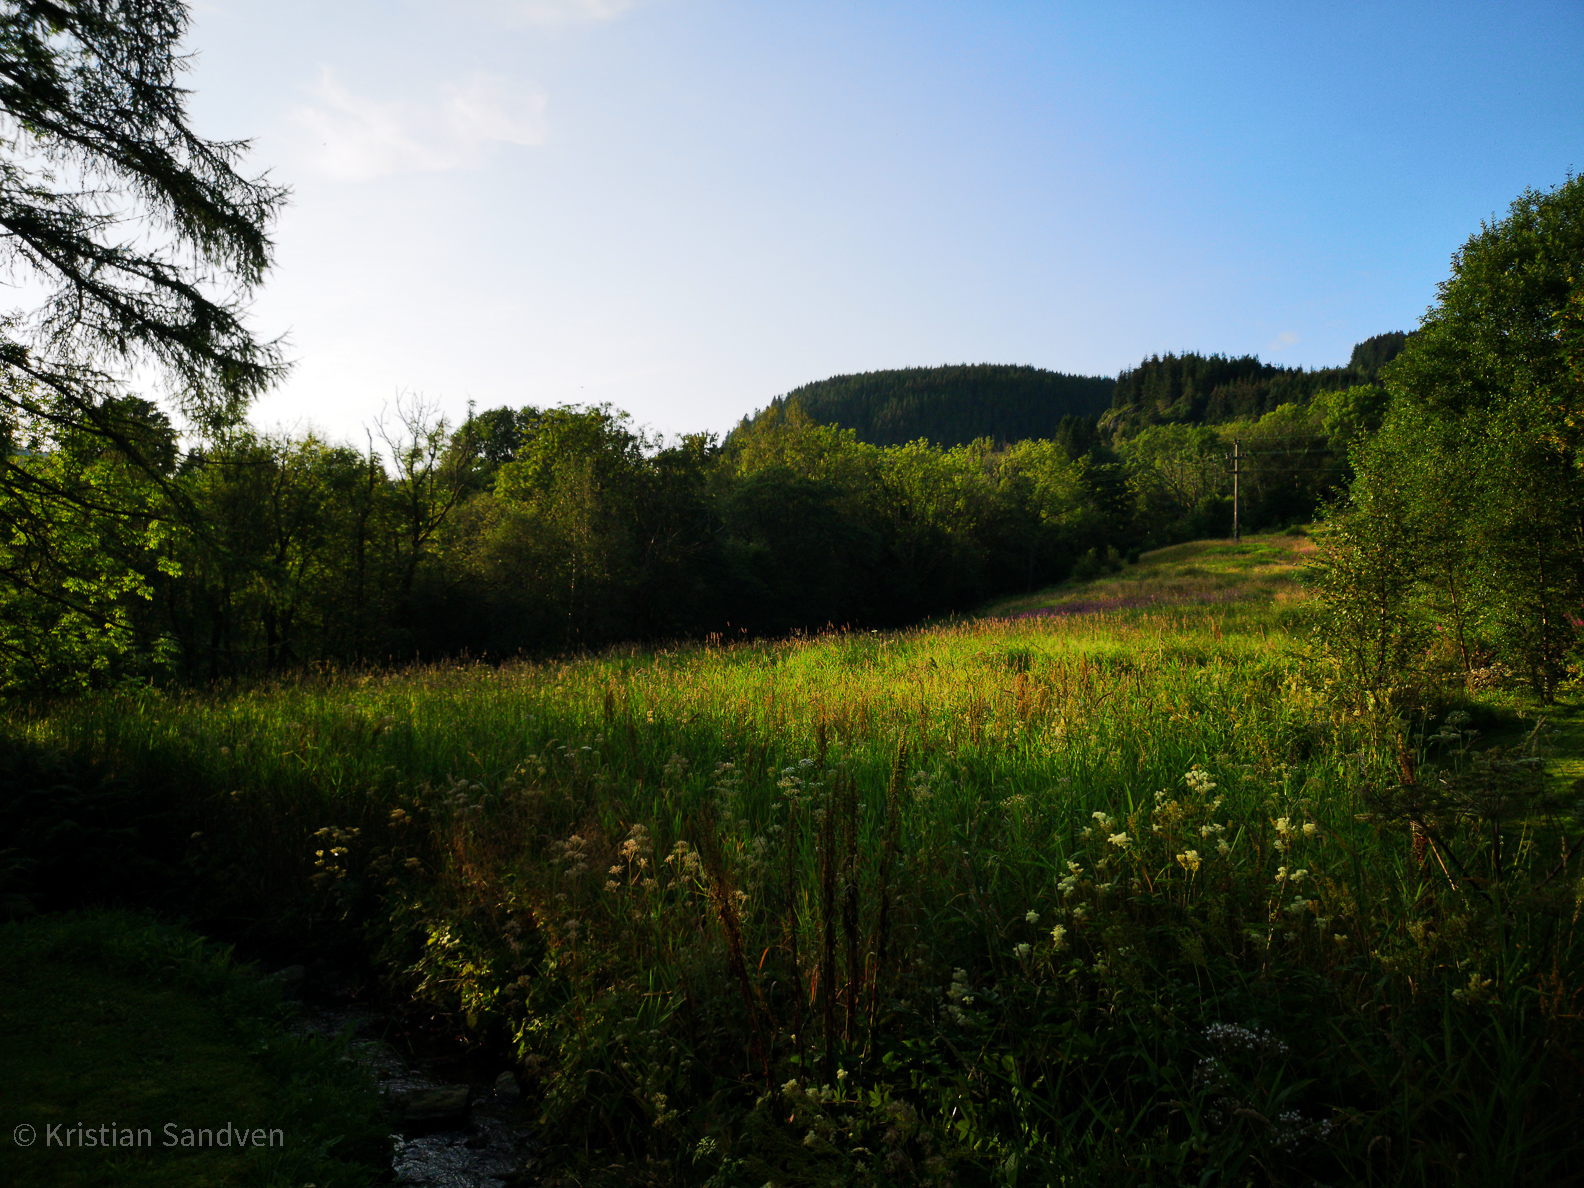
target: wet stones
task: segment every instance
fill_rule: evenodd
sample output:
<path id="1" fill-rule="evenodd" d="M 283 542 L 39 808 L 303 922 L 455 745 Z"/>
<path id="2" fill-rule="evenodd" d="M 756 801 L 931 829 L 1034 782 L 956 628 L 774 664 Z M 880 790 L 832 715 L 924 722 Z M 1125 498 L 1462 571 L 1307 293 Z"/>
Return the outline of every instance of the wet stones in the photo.
<path id="1" fill-rule="evenodd" d="M 466 1085 L 443 1085 L 432 1087 L 411 1089 L 391 1094 L 389 1101 L 403 1131 L 410 1134 L 460 1128 L 466 1123 L 470 1099 L 470 1088 Z"/>

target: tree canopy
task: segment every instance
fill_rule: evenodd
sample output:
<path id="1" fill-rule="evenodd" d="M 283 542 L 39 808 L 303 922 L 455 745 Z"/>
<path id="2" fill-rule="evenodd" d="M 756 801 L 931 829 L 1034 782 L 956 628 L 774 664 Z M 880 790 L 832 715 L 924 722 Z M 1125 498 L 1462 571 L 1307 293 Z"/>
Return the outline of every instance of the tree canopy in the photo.
<path id="1" fill-rule="evenodd" d="M 155 365 L 183 410 L 205 420 L 232 416 L 282 372 L 278 344 L 258 342 L 242 321 L 243 304 L 270 264 L 269 222 L 285 199 L 285 190 L 236 172 L 245 143 L 207 141 L 189 128 L 179 76 L 188 63 L 177 51 L 188 25 L 187 7 L 176 0 L 12 0 L 0 5 L 0 247 L 6 268 L 47 293 L 39 309 L 7 311 L 0 351 L 6 366 L 44 390 L 44 401 L 24 408 L 52 423 L 87 421 L 96 429 L 109 431 L 95 415 L 109 385 L 133 368 Z"/>
<path id="2" fill-rule="evenodd" d="M 243 321 L 246 300 L 271 263 L 269 223 L 287 196 L 282 188 L 237 172 L 245 143 L 208 141 L 189 127 L 180 75 L 188 64 L 179 51 L 189 14 L 178 0 L 5 0 L 0 3 L 0 263 L 19 292 L 41 294 L 34 306 L 0 310 L 0 553 L 0 577 L 28 601 L 51 604 L 74 631 L 14 630 L 16 619 L 0 626 L 0 643 L 9 649 L 30 638 L 82 639 L 100 665 L 106 641 L 127 638 L 126 598 L 150 596 L 151 586 L 136 577 L 137 542 L 150 549 L 184 505 L 170 481 L 175 452 L 169 421 L 153 404 L 127 396 L 129 381 L 158 382 L 173 405 L 203 430 L 236 424 L 249 401 L 284 371 L 279 343 L 258 341 Z M 101 564 L 96 545 L 120 540 L 117 564 Z"/>
<path id="3" fill-rule="evenodd" d="M 1150 357 L 1118 376 L 1111 408 L 1104 420 L 1117 431 L 1130 433 L 1145 425 L 1177 422 L 1201 424 L 1259 417 L 1285 404 L 1304 405 L 1320 393 L 1347 388 L 1375 376 L 1354 366 L 1311 370 L 1267 364 L 1255 356 L 1202 355 L 1190 352 Z M 1360 359 L 1360 346 L 1354 349 L 1355 364 Z"/>
<path id="4" fill-rule="evenodd" d="M 1584 179 L 1571 178 L 1550 191 L 1528 190 L 1513 203 L 1506 218 L 1486 224 L 1458 250 L 1420 329 L 1382 373 L 1391 401 L 1378 434 L 1356 438 L 1352 498 L 1333 515 L 1322 593 L 1345 631 L 1332 635 L 1340 646 L 1377 659 L 1362 689 L 1379 694 L 1388 686 L 1411 687 L 1433 676 L 1436 666 L 1459 670 L 1468 681 L 1523 680 L 1548 699 L 1577 658 L 1574 654 L 1584 594 L 1584 371 L 1579 366 L 1579 315 L 1584 306 Z M 1415 644 L 1439 636 L 1443 644 L 1426 652 Z"/>

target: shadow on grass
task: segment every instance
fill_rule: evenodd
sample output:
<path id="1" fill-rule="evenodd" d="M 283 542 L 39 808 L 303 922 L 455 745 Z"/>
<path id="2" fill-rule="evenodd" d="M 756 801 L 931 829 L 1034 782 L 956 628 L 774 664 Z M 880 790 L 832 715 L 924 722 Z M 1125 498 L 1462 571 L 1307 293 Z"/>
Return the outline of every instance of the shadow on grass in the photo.
<path id="1" fill-rule="evenodd" d="M 279 991 L 197 935 L 142 915 L 120 912 L 49 914 L 0 927 L 0 1114 L 14 1130 L 0 1137 L 0 1180 L 12 1184 L 176 1188 L 210 1184 L 350 1188 L 375 1183 L 390 1163 L 385 1109 L 366 1073 L 345 1059 L 345 1044 L 290 1035 Z"/>

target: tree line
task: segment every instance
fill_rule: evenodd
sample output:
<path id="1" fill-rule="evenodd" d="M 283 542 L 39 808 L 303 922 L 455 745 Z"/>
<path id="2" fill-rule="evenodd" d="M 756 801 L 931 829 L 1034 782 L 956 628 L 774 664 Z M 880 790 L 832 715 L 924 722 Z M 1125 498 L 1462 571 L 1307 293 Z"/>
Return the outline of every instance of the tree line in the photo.
<path id="1" fill-rule="evenodd" d="M 741 423 L 749 426 L 757 417 L 793 406 L 816 422 L 853 430 L 860 442 L 895 446 L 923 438 L 942 446 L 961 445 L 984 438 L 1001 445 L 1029 439 L 1070 437 L 1086 421 L 1104 421 L 1108 435 L 1129 436 L 1146 426 L 1160 424 L 1207 424 L 1256 419 L 1284 405 L 1305 405 L 1318 394 L 1377 384 L 1381 368 L 1400 352 L 1411 335 L 1400 331 L 1377 335 L 1356 345 L 1346 367 L 1310 369 L 1276 366 L 1252 356 L 1235 357 L 1191 353 L 1150 356 L 1116 378 L 1069 375 L 1027 366 L 981 364 L 910 368 L 839 376 L 795 388 Z"/>
<path id="2" fill-rule="evenodd" d="M 1356 477 L 1326 518 L 1318 587 L 1327 613 L 1324 641 L 1340 689 L 1379 705 L 1417 706 L 1447 686 L 1526 686 L 1546 702 L 1582 673 L 1577 634 L 1584 623 L 1584 259 L 1584 179 L 1573 177 L 1551 190 L 1528 190 L 1514 201 L 1506 217 L 1486 224 L 1463 245 L 1420 328 L 1380 374 L 1387 399 L 1378 431 L 1358 438 L 1349 456 Z"/>
<path id="3" fill-rule="evenodd" d="M 1376 384 L 1383 367 L 1401 351 L 1411 335 L 1392 331 L 1356 344 L 1346 367 L 1313 369 L 1283 367 L 1263 362 L 1255 356 L 1202 355 L 1192 352 L 1151 357 L 1119 375 L 1105 421 L 1120 432 L 1131 432 L 1148 425 L 1176 423 L 1214 423 L 1259 417 L 1285 405 L 1302 406 L 1322 394 Z"/>
<path id="4" fill-rule="evenodd" d="M 708 433 L 662 441 L 610 407 L 496 408 L 452 425 L 420 402 L 406 402 L 359 447 L 231 425 L 187 450 L 157 405 L 125 397 L 103 410 L 116 438 L 18 420 L 10 465 L 31 481 L 0 495 L 0 511 L 12 529 L 0 552 L 10 582 L 0 594 L 0 646 L 11 688 L 45 689 L 154 673 L 205 681 L 326 663 L 385 663 L 460 654 L 501 656 L 601 646 L 616 641 L 898 626 L 1120 564 L 1142 549 L 1231 530 L 1228 449 L 1240 441 L 1244 525 L 1252 529 L 1301 522 L 1347 477 L 1343 451 L 1375 407 L 1371 389 L 1357 389 L 1220 425 L 1153 424 L 1131 437 L 1104 432 L 1094 419 L 1067 419 L 1052 438 L 939 446 L 921 439 L 890 447 L 861 441 L 855 431 L 817 423 L 794 404 L 768 410 L 721 441 Z"/>

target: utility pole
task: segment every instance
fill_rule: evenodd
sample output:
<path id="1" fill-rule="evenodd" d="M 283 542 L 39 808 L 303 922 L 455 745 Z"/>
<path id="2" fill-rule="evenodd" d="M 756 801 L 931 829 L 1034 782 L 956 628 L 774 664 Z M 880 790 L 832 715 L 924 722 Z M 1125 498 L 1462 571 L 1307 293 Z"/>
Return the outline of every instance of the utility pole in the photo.
<path id="1" fill-rule="evenodd" d="M 1234 541 L 1240 541 L 1239 490 L 1239 467 L 1240 457 L 1238 440 L 1234 440 L 1233 458 L 1234 536 Z"/>

